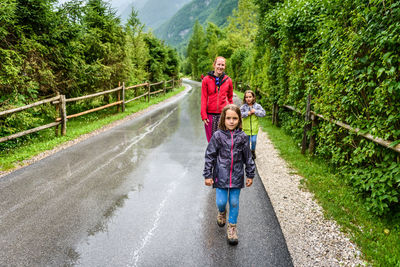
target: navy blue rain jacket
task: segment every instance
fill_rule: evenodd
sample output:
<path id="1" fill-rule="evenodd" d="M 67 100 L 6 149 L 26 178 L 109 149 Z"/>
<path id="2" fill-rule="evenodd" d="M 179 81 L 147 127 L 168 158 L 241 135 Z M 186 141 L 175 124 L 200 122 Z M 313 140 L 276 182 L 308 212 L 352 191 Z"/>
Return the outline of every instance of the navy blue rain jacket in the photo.
<path id="1" fill-rule="evenodd" d="M 233 131 L 225 130 L 217 130 L 213 135 L 207 147 L 205 155 L 205 164 L 203 174 L 204 178 L 213 178 L 214 181 L 213 188 L 243 188 L 245 183 L 244 180 L 244 172 L 246 172 L 246 178 L 254 178 L 255 174 L 255 164 L 252 158 L 250 148 L 249 149 L 248 136 L 241 130 L 238 129 Z"/>

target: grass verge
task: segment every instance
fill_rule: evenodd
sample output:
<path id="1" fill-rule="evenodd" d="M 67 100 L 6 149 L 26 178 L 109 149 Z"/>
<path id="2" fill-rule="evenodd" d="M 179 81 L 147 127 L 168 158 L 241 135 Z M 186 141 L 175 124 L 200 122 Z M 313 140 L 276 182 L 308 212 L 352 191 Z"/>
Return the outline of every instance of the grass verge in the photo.
<path id="1" fill-rule="evenodd" d="M 50 150 L 68 141 L 73 140 L 84 134 L 89 133 L 113 122 L 122 119 L 127 116 L 145 109 L 150 106 L 161 102 L 183 91 L 184 87 L 182 86 L 171 91 L 164 95 L 162 94 L 150 98 L 148 103 L 144 98 L 128 103 L 125 107 L 125 112 L 116 113 L 116 107 L 113 107 L 79 117 L 75 118 L 69 119 L 67 123 L 67 134 L 64 136 L 55 136 L 55 132 L 54 128 L 47 129 L 39 132 L 26 141 L 22 142 L 12 149 L 4 150 L 0 152 L 0 171 L 6 171 L 15 168 L 15 166 L 23 161 L 31 158 L 47 150 Z"/>
<path id="2" fill-rule="evenodd" d="M 346 233 L 352 241 L 356 243 L 363 254 L 365 260 L 370 264 L 376 266 L 400 266 L 400 218 L 391 216 L 381 217 L 376 216 L 368 211 L 363 203 L 363 199 L 355 193 L 353 189 L 345 183 L 343 178 L 338 175 L 325 161 L 309 155 L 302 155 L 298 146 L 282 129 L 272 125 L 269 118 L 260 118 L 260 124 L 262 128 L 268 135 L 274 145 L 280 152 L 282 158 L 303 177 L 302 185 L 314 194 L 315 198 L 322 207 L 326 218 L 335 220 L 340 226 L 342 231 Z"/>
<path id="3" fill-rule="evenodd" d="M 238 91 L 239 90 L 234 90 L 234 92 L 238 97 L 241 101 L 242 100 L 244 96 L 244 92 Z"/>

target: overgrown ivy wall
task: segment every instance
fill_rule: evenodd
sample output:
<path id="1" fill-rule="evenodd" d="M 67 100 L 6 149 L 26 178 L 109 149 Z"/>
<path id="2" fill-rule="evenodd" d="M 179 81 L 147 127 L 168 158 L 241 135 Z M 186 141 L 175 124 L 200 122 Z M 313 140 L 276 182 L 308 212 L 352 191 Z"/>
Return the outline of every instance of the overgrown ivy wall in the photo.
<path id="1" fill-rule="evenodd" d="M 400 2 L 392 0 L 332 0 L 328 1 L 296 0 L 275 1 L 271 0 L 255 0 L 260 10 L 259 23 L 259 30 L 254 50 L 252 84 L 268 94 L 267 103 L 289 104 L 305 111 L 306 98 L 309 93 L 312 97 L 312 110 L 327 117 L 338 120 L 378 137 L 400 143 L 400 10 Z M 317 133 L 317 155 L 329 159 L 340 175 L 352 185 L 356 191 L 363 195 L 371 211 L 381 215 L 390 212 L 398 212 L 398 203 L 400 191 L 400 167 L 399 154 L 324 121 L 320 121 Z M 280 117 L 282 126 L 300 141 L 304 118 L 281 110 Z"/>

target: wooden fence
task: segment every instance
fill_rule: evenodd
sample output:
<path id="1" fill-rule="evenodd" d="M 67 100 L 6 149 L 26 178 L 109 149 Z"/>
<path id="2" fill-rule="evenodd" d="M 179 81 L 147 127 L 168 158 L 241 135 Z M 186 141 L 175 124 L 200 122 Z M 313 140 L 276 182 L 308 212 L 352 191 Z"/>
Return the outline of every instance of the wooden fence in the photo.
<path id="1" fill-rule="evenodd" d="M 0 138 L 0 143 L 10 140 L 49 128 L 55 127 L 56 136 L 58 134 L 58 128 L 61 124 L 61 134 L 65 136 L 67 126 L 66 124 L 68 119 L 78 117 L 90 113 L 114 106 L 117 106 L 117 110 L 119 113 L 120 107 L 123 113 L 125 110 L 125 104 L 143 97 L 146 97 L 147 101 L 150 101 L 150 96 L 159 93 L 166 93 L 168 89 L 173 89 L 177 85 L 181 86 L 182 80 L 177 80 L 171 79 L 171 80 L 154 83 L 144 83 L 127 87 L 126 88 L 124 83 L 120 86 L 116 88 L 92 94 L 73 98 L 66 98 L 65 95 L 60 95 L 24 106 L 13 109 L 0 112 L 0 117 L 18 112 L 37 106 L 48 103 L 56 105 L 56 109 L 59 116 L 56 117 L 54 122 L 31 129 Z M 117 92 L 117 101 L 98 107 L 75 114 L 67 115 L 66 109 L 67 103 L 74 102 L 108 94 Z M 126 90 L 135 90 L 134 96 L 137 94 L 137 89 L 145 86 L 147 92 L 128 100 L 125 99 L 125 94 Z M 161 90 L 151 91 L 151 87 L 163 85 Z"/>
<path id="2" fill-rule="evenodd" d="M 382 138 L 375 137 L 370 134 L 365 134 L 361 133 L 359 128 L 354 128 L 342 122 L 329 118 L 327 118 L 322 115 L 318 114 L 311 110 L 311 97 L 310 94 L 307 98 L 306 112 L 305 113 L 289 105 L 282 105 L 283 108 L 290 110 L 305 116 L 305 121 L 306 123 L 303 130 L 303 135 L 301 148 L 301 152 L 304 154 L 307 149 L 307 143 L 309 144 L 308 149 L 310 153 L 314 153 L 316 142 L 316 137 L 313 135 L 310 136 L 310 140 L 307 140 L 307 133 L 312 130 L 313 127 L 317 127 L 318 123 L 318 118 L 328 121 L 357 134 L 367 139 L 392 150 L 400 153 L 400 144 L 396 144 L 395 142 L 382 139 Z M 278 119 L 279 107 L 277 103 L 273 103 L 272 108 L 272 124 L 277 125 L 278 123 Z M 234 86 L 235 90 L 244 88 L 250 88 L 249 84 L 242 82 L 235 82 Z M 268 96 L 256 87 L 254 90 L 255 94 L 261 96 Z"/>
<path id="3" fill-rule="evenodd" d="M 400 154 L 400 144 L 396 144 L 395 142 L 382 139 L 382 138 L 372 136 L 371 134 L 365 133 L 367 134 L 361 133 L 361 129 L 352 127 L 349 125 L 334 119 L 328 118 L 311 110 L 311 97 L 310 94 L 307 98 L 306 112 L 305 113 L 298 109 L 292 106 L 288 105 L 282 105 L 283 108 L 293 111 L 301 115 L 305 115 L 305 125 L 303 131 L 303 135 L 301 148 L 301 152 L 304 154 L 307 149 L 307 143 L 309 144 L 308 149 L 310 153 L 314 153 L 316 142 L 315 136 L 311 134 L 309 142 L 307 139 L 308 133 L 313 127 L 317 127 L 318 123 L 318 118 L 322 119 L 329 122 L 333 123 L 338 126 L 344 128 L 361 136 L 369 140 L 382 146 L 390 149 Z M 278 121 L 278 116 L 279 106 L 275 103 L 272 108 L 272 123 L 277 125 Z"/>

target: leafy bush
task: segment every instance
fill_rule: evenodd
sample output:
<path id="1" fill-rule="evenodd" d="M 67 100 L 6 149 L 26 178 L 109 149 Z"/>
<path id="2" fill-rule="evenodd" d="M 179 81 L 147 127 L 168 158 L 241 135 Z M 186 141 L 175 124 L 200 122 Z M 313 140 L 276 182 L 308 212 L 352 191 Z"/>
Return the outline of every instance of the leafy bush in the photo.
<path id="1" fill-rule="evenodd" d="M 392 141 L 399 140 L 400 134 L 400 43 L 399 32 L 400 3 L 393 1 L 329 1 L 289 0 L 283 1 L 257 0 L 260 7 L 259 32 L 257 36 L 256 49 L 260 62 L 253 64 L 257 69 L 252 78 L 253 84 L 262 88 L 271 103 L 288 104 L 305 111 L 306 95 L 312 94 L 312 109 L 325 117 L 336 119 L 373 136 Z M 400 185 L 398 161 L 400 156 L 391 150 L 380 146 L 357 135 L 330 123 L 320 121 L 316 133 L 318 144 L 315 154 L 329 159 L 355 191 L 363 195 L 370 210 L 380 216 L 393 211 L 398 202 L 398 190 Z M 304 117 L 284 112 L 280 116 L 282 126 L 300 142 L 302 135 L 298 132 L 304 125 Z"/>

